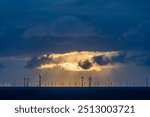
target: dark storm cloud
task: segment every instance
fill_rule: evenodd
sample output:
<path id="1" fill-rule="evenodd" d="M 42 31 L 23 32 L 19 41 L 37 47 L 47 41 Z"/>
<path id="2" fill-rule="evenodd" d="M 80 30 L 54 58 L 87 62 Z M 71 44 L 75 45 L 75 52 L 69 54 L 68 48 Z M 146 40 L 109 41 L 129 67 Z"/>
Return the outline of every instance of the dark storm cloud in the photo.
<path id="1" fill-rule="evenodd" d="M 94 32 L 94 28 L 88 24 L 86 23 L 84 23 L 79 19 L 75 17 L 71 16 L 63 16 L 65 17 L 61 17 L 52 22 L 51 24 L 47 25 L 41 25 L 34 27 L 33 27 L 29 29 L 25 32 L 24 32 L 23 36 L 26 38 L 38 37 L 51 36 L 55 37 L 55 38 L 59 37 L 63 37 L 76 39 L 82 37 L 82 38 L 86 38 L 92 36 L 90 37 L 97 35 Z"/>
<path id="2" fill-rule="evenodd" d="M 90 50 L 107 51 L 118 50 L 129 51 L 133 49 L 136 50 L 136 49 L 149 52 L 150 50 L 149 32 L 150 18 L 149 11 L 150 13 L 150 1 L 146 0 L 141 1 L 141 0 L 134 1 L 128 0 L 123 1 L 117 0 L 65 0 L 26 0 L 22 1 L 18 0 L 7 0 L 3 1 L 0 1 L 0 56 L 29 56 L 52 52 L 68 51 L 77 50 Z"/>
<path id="3" fill-rule="evenodd" d="M 46 56 L 41 58 L 35 57 L 34 57 L 29 61 L 28 62 L 25 66 L 25 68 L 32 69 L 34 69 L 42 65 L 43 64 L 47 64 L 52 62 L 52 59 L 51 59 Z"/>
<path id="4" fill-rule="evenodd" d="M 112 64 L 121 63 L 122 64 L 130 62 L 129 61 L 127 57 L 127 54 L 125 52 L 121 52 L 116 56 L 110 56 L 112 57 L 105 56 L 101 55 L 103 56 L 98 56 L 94 57 L 94 62 L 95 62 L 100 65 L 105 65 Z"/>
<path id="5" fill-rule="evenodd" d="M 124 52 L 120 52 L 117 56 L 113 56 L 109 57 L 105 56 L 100 56 L 94 57 L 94 62 L 98 64 L 104 66 L 102 65 L 115 64 L 124 64 L 133 63 L 137 65 L 150 67 L 150 55 L 148 54 L 139 54 L 129 55 L 128 53 Z"/>
<path id="6" fill-rule="evenodd" d="M 83 61 L 81 61 L 78 63 L 78 67 L 79 66 L 84 69 L 88 69 L 92 67 L 92 63 L 87 60 Z"/>
<path id="7" fill-rule="evenodd" d="M 147 55 L 141 55 L 133 56 L 130 58 L 128 59 L 131 61 L 137 64 L 138 65 L 140 65 L 150 67 L 150 55 L 149 54 Z"/>
<path id="8" fill-rule="evenodd" d="M 139 66 L 145 66 L 150 67 L 150 55 L 148 54 L 133 54 L 124 52 L 120 52 L 116 55 L 108 55 L 110 56 L 103 54 L 105 55 L 96 56 L 92 57 L 91 60 L 87 58 L 84 58 L 86 59 L 80 61 L 76 61 L 77 66 L 78 70 L 80 68 L 84 70 L 88 70 L 92 68 L 95 64 L 99 66 L 98 67 L 110 65 L 114 66 L 119 64 L 122 65 L 132 63 Z M 59 67 L 66 62 L 69 62 L 75 65 L 74 60 L 73 58 L 75 57 L 74 55 L 66 56 L 62 54 L 61 56 L 59 55 L 58 54 L 56 58 L 54 55 L 45 55 L 41 57 L 34 57 L 30 60 L 28 62 L 25 67 L 29 69 L 35 69 L 39 68 L 43 65 L 48 65 L 45 67 L 50 68 Z"/>

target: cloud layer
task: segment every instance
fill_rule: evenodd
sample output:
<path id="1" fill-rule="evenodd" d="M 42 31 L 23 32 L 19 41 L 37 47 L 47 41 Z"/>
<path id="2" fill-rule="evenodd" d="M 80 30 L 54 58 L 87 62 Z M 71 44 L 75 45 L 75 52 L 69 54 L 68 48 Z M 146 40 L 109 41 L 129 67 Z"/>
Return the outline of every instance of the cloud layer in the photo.
<path id="1" fill-rule="evenodd" d="M 0 56 L 30 56 L 43 53 L 52 52 L 80 51 L 82 50 L 101 51 L 120 51 L 137 50 L 150 51 L 149 42 L 149 36 L 150 14 L 149 16 L 150 8 L 150 1 L 145 0 L 141 1 L 141 0 L 134 1 L 128 0 L 124 1 L 116 0 L 106 0 L 108 1 L 100 0 L 93 0 L 95 1 L 87 0 L 45 0 L 47 1 L 37 0 L 36 2 L 33 0 L 20 1 L 18 0 L 13 1 L 9 0 L 0 1 L 0 16 L 1 20 L 0 25 Z"/>
<path id="2" fill-rule="evenodd" d="M 95 36 L 94 29 L 94 28 L 87 23 L 84 23 L 79 19 L 75 17 L 71 16 L 63 16 L 65 17 L 61 17 L 57 19 L 50 24 L 44 25 L 40 25 L 29 29 L 25 32 L 24 32 L 23 36 L 26 38 L 39 37 L 43 37 L 47 36 L 58 37 L 75 38 L 86 38 L 90 37 Z"/>
<path id="3" fill-rule="evenodd" d="M 0 72 L 4 70 L 4 66 L 1 62 L 0 65 Z"/>
<path id="4" fill-rule="evenodd" d="M 44 55 L 41 57 L 35 57 L 33 58 L 27 63 L 26 68 L 33 69 L 52 69 L 57 68 L 66 70 L 71 71 L 100 71 L 106 69 L 118 68 L 119 67 L 123 65 L 123 64 L 134 63 L 137 65 L 150 66 L 150 61 L 149 63 L 150 57 L 150 56 L 142 55 L 129 55 L 128 53 L 122 52 L 110 52 L 86 51 L 76 52 L 78 51 L 74 52 L 72 52 L 60 54 L 57 53 Z"/>
<path id="5" fill-rule="evenodd" d="M 66 70 L 71 71 L 100 71 L 104 69 L 112 68 L 116 68 L 119 66 L 115 64 L 100 65 L 96 60 L 95 57 L 102 56 L 104 56 L 111 60 L 112 57 L 114 56 L 118 56 L 118 52 L 102 52 L 86 51 L 76 52 L 78 51 L 74 52 L 72 52 L 60 54 L 57 54 L 57 53 L 45 55 L 41 57 L 35 57 L 29 61 L 27 65 L 25 66 L 28 68 L 45 69 L 50 69 L 57 68 Z"/>

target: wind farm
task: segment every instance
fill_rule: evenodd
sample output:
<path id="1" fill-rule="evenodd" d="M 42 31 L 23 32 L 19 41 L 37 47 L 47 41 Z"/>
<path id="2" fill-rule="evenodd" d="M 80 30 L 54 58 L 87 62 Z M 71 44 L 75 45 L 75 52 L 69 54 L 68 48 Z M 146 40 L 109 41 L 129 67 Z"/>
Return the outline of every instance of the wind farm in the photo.
<path id="1" fill-rule="evenodd" d="M 69 87 L 67 88 L 72 87 L 82 87 L 80 88 L 85 87 L 85 88 L 88 87 L 149 87 L 149 79 L 147 76 L 144 80 L 137 82 L 133 82 L 135 81 L 131 82 L 127 81 L 121 82 L 115 82 L 107 80 L 100 82 L 92 81 L 92 77 L 91 76 L 88 78 L 84 78 L 83 75 L 80 79 L 80 80 L 75 81 L 71 82 L 66 82 L 68 81 L 64 82 L 63 81 L 61 82 L 54 82 L 56 81 L 49 82 L 45 82 L 43 77 L 39 74 L 37 80 L 38 78 L 38 82 L 34 82 L 30 81 L 30 80 L 29 76 L 28 78 L 24 77 L 22 83 L 9 83 L 5 82 L 0 84 L 0 87 L 13 87 L 11 88 L 16 87 Z"/>
<path id="2" fill-rule="evenodd" d="M 30 82 L 29 78 L 24 78 L 23 81 L 23 85 L 18 85 L 10 86 L 12 85 L 6 86 L 1 86 L 0 88 L 0 92 L 1 96 L 0 99 L 10 100 L 11 99 L 18 100 L 16 99 L 29 100 L 39 100 L 43 99 L 48 100 L 52 99 L 53 100 L 75 100 L 84 100 L 90 100 L 92 99 L 97 100 L 95 99 L 102 100 L 130 100 L 135 99 L 139 100 L 143 99 L 145 100 L 150 98 L 150 92 L 149 94 L 150 89 L 149 84 L 149 80 L 147 77 L 145 80 L 145 85 L 141 86 L 135 85 L 137 84 L 133 82 L 133 84 L 129 84 L 129 82 L 126 84 L 121 83 L 117 85 L 116 83 L 116 85 L 112 82 L 106 82 L 102 83 L 96 82 L 92 82 L 92 77 L 87 78 L 81 77 L 79 82 L 65 82 L 67 83 L 59 82 L 48 82 L 46 85 L 43 81 L 43 77 L 39 74 L 38 75 L 38 82 L 32 85 Z"/>

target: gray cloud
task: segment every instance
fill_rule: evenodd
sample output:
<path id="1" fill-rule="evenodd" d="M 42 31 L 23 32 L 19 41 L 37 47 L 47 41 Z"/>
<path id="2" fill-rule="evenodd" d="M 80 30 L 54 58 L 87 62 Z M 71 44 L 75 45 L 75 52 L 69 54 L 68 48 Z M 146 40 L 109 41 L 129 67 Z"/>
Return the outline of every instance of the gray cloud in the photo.
<path id="1" fill-rule="evenodd" d="M 134 56 L 129 58 L 130 61 L 134 62 L 138 65 L 146 66 L 150 67 L 150 55 L 149 54 L 147 55 L 142 54 L 144 55 L 140 55 Z"/>
<path id="2" fill-rule="evenodd" d="M 4 70 L 5 67 L 4 66 L 1 62 L 0 64 L 0 72 Z"/>
<path id="3" fill-rule="evenodd" d="M 47 57 L 49 56 L 45 56 L 44 58 L 44 56 L 40 58 L 39 57 L 35 57 L 31 58 L 31 60 L 27 62 L 27 65 L 26 63 L 25 68 L 32 69 L 34 69 L 43 64 L 47 64 L 52 62 L 52 59 L 50 58 Z"/>
<path id="4" fill-rule="evenodd" d="M 63 68 L 70 69 L 69 67 L 70 65 L 71 69 L 85 70 L 89 70 L 92 68 L 98 69 L 96 68 L 100 67 L 112 66 L 112 67 L 109 68 L 116 68 L 114 67 L 113 66 L 119 65 L 123 65 L 131 63 L 133 63 L 140 66 L 150 66 L 150 56 L 149 56 L 146 54 L 133 54 L 125 52 L 121 52 L 110 54 L 104 54 L 96 55 L 96 54 L 91 58 L 85 57 L 85 55 L 82 55 L 81 57 L 81 53 L 77 52 L 79 53 L 72 54 L 72 53 L 67 54 L 45 55 L 41 57 L 35 57 L 28 61 L 27 65 L 25 67 L 29 69 L 33 69 L 42 68 L 41 66 L 46 66 L 43 68 L 51 68 L 58 67 Z M 76 58 L 73 56 L 77 56 Z M 79 58 L 81 59 L 76 59 Z M 77 67 L 76 65 L 77 63 Z"/>
<path id="5" fill-rule="evenodd" d="M 124 1 L 116 0 L 106 0 L 108 1 L 100 0 L 52 0 L 44 1 L 40 0 L 34 1 L 17 1 L 19 0 L 14 1 L 6 0 L 0 3 L 0 16 L 1 18 L 0 27 L 6 27 L 6 29 L 0 28 L 0 36 L 2 35 L 0 42 L 0 56 L 14 56 L 25 55 L 29 56 L 51 52 L 62 52 L 78 50 L 109 51 L 120 51 L 136 49 L 150 51 L 149 44 L 149 13 L 150 9 L 149 5 L 149 1 L 144 0 L 144 1 L 137 0 L 136 2 L 129 0 Z M 145 18 L 148 21 L 144 22 Z M 8 15 L 5 15 L 6 11 Z M 120 35 L 124 35 L 123 37 Z"/>
<path id="6" fill-rule="evenodd" d="M 72 16 L 62 16 L 64 17 L 60 17 L 51 23 L 49 24 L 42 25 L 42 24 L 31 28 L 26 31 L 23 35 L 25 38 L 38 37 L 50 36 L 57 37 L 76 38 L 81 38 L 79 37 L 85 38 L 89 37 L 96 36 L 96 33 L 94 31 L 94 27 L 91 25 L 87 23 L 82 22 L 81 20 L 76 17 Z"/>
<path id="7" fill-rule="evenodd" d="M 77 64 L 84 69 L 90 69 L 92 67 L 92 63 L 90 61 L 86 60 L 85 61 L 81 61 Z"/>
<path id="8" fill-rule="evenodd" d="M 115 64 L 117 63 L 124 64 L 129 62 L 129 60 L 128 60 L 126 52 L 121 52 L 117 55 L 119 56 L 113 56 L 109 57 L 104 55 L 100 56 L 98 56 L 94 57 L 94 60 L 97 64 L 102 65 Z"/>
<path id="9" fill-rule="evenodd" d="M 116 56 L 118 52 L 106 52 L 84 51 L 73 51 L 75 52 L 61 53 L 63 54 L 56 53 L 52 54 L 44 55 L 41 57 L 35 57 L 30 60 L 25 67 L 31 69 L 49 69 L 60 68 L 65 70 L 74 71 L 101 71 L 102 69 L 113 68 L 117 66 L 113 65 L 110 65 L 102 67 L 100 65 L 96 64 L 94 64 L 93 57 L 101 55 L 110 56 Z"/>
<path id="10" fill-rule="evenodd" d="M 93 16 L 98 15 L 103 17 L 104 16 L 108 17 L 117 16 L 132 16 L 130 17 L 137 16 L 141 16 L 145 15 L 147 16 L 149 14 L 145 14 L 145 9 L 146 7 L 149 11 L 149 1 L 145 0 L 142 2 L 139 0 L 137 0 L 137 2 L 126 0 L 127 1 L 113 0 L 114 1 L 110 0 L 105 1 L 103 0 L 74 0 L 70 2 L 67 1 L 69 0 L 65 0 L 63 3 L 62 1 L 60 5 L 60 1 L 56 1 L 52 3 L 52 7 L 48 7 L 50 6 L 48 5 L 40 9 L 43 11 L 46 11 L 52 13 L 68 14 L 79 15 L 85 15 L 89 16 L 89 15 Z M 58 6 L 60 7 L 57 7 Z"/>
<path id="11" fill-rule="evenodd" d="M 0 68 L 4 68 L 4 66 L 1 62 L 0 64 Z"/>
<path id="12" fill-rule="evenodd" d="M 94 61 L 98 64 L 104 66 L 102 65 L 114 64 L 118 64 L 116 63 L 120 64 L 124 64 L 133 63 L 137 65 L 144 66 L 149 66 L 150 68 L 150 55 L 148 54 L 137 54 L 129 55 L 129 54 L 125 52 L 121 52 L 117 55 L 119 56 L 106 57 L 108 56 L 100 56 L 94 57 Z"/>

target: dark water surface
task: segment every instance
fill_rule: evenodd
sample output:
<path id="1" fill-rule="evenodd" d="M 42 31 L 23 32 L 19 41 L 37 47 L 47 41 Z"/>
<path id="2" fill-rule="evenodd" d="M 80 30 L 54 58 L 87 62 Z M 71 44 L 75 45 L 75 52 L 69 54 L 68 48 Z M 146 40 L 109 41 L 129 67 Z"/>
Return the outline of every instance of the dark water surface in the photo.
<path id="1" fill-rule="evenodd" d="M 0 99 L 7 100 L 150 100 L 150 88 L 148 87 L 97 87 L 93 87 L 89 88 L 85 87 L 81 88 L 82 87 L 57 87 L 59 88 L 53 87 L 11 87 L 1 87 L 0 90 Z"/>

